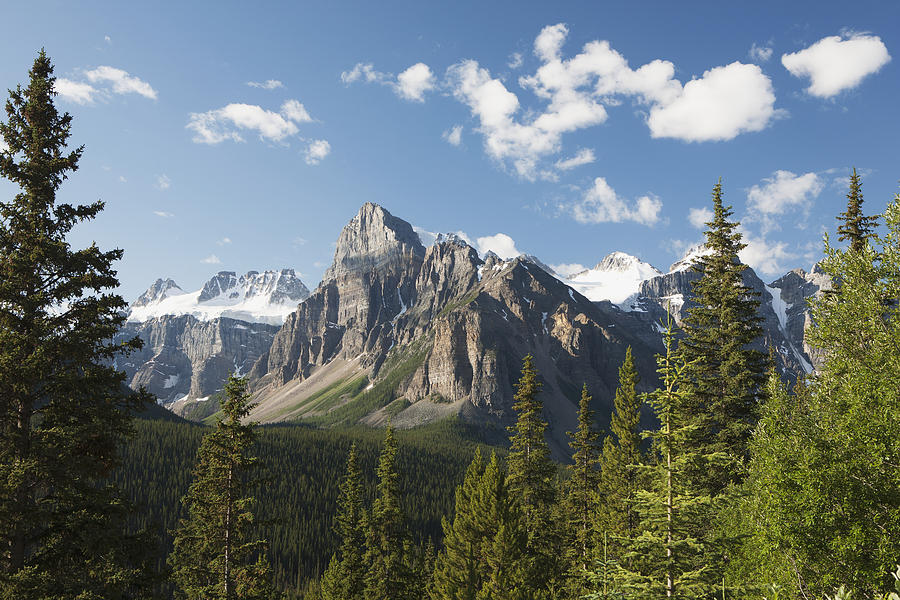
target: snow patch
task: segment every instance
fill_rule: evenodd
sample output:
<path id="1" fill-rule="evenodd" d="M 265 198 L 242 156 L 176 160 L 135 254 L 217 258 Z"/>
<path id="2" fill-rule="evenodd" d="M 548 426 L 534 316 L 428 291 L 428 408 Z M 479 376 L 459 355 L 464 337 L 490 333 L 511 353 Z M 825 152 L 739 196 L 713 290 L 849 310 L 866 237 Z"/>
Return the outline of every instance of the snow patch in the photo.
<path id="1" fill-rule="evenodd" d="M 662 274 L 659 270 L 633 256 L 620 252 L 615 252 L 610 254 L 594 267 L 571 276 L 563 281 L 594 302 L 606 300 L 618 305 L 624 310 L 631 310 L 629 300 L 638 294 L 642 282 Z"/>

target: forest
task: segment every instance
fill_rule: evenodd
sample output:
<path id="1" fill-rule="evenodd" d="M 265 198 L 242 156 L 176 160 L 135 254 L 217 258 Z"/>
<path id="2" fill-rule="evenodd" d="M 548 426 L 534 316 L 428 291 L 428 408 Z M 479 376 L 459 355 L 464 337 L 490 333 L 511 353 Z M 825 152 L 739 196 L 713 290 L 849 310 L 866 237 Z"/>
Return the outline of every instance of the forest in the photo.
<path id="1" fill-rule="evenodd" d="M 695 265 L 694 303 L 681 323 L 662 322 L 665 351 L 657 357 L 658 387 L 644 395 L 629 351 L 621 367 L 609 431 L 598 431 L 587 386 L 582 392 L 569 466 L 553 462 L 545 437 L 540 376 L 529 355 L 522 358 L 508 443 L 495 448 L 479 429 L 456 420 L 409 431 L 358 428 L 262 427 L 246 420 L 253 403 L 246 379 L 230 377 L 214 427 L 204 427 L 174 420 L 134 419 L 155 399 L 126 388 L 111 359 L 136 347 L 141 341 L 109 342 L 125 318 L 115 268 L 123 250 L 73 249 L 66 237 L 76 224 L 97 217 L 104 204 L 73 205 L 57 202 L 56 191 L 77 167 L 84 148 L 67 149 L 72 116 L 56 111 L 52 62 L 42 51 L 34 63 L 27 88 L 11 89 L 1 133 L 0 174 L 22 190 L 0 208 L 0 598 L 223 598 L 419 599 L 900 598 L 900 198 L 898 193 L 877 216 L 864 211 L 861 179 L 854 169 L 834 241 L 826 235 L 822 265 L 833 285 L 812 301 L 808 342 L 820 357 L 815 372 L 788 387 L 769 356 L 750 347 L 761 334 L 756 293 L 742 282 L 742 237 L 719 182 L 712 189 L 712 214 L 704 234 L 708 252 Z M 651 427 L 642 427 L 642 405 L 656 417 Z"/>

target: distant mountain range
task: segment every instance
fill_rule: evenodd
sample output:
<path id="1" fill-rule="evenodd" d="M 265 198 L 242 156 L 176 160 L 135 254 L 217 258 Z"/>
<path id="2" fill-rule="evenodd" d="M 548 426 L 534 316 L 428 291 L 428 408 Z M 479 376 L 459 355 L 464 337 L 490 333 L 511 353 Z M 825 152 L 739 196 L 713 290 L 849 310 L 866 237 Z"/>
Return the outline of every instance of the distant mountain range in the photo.
<path id="1" fill-rule="evenodd" d="M 587 384 L 601 419 L 609 419 L 618 371 L 627 347 L 632 346 L 644 390 L 656 383 L 654 355 L 662 349 L 659 323 L 668 307 L 679 320 L 691 301 L 691 281 L 700 276 L 689 267 L 705 250 L 696 247 L 664 273 L 628 254 L 614 251 L 594 267 L 565 278 L 531 255 L 504 261 L 489 251 L 484 257 L 457 235 L 438 235 L 427 248 L 411 225 L 379 206 L 367 202 L 340 233 L 333 262 L 312 294 L 291 269 L 245 273 L 219 272 L 198 291 L 186 293 L 171 280 L 158 280 L 132 304 L 122 336 L 140 336 L 146 342 L 142 353 L 118 360 L 133 386 L 144 385 L 167 406 L 184 415 L 199 419 L 216 411 L 215 396 L 230 371 L 249 376 L 258 404 L 251 418 L 265 422 L 304 420 L 321 425 L 358 422 L 408 427 L 454 416 L 498 430 L 512 421 L 512 390 L 525 354 L 533 354 L 544 385 L 545 415 L 556 455 L 567 454 L 565 431 L 574 431 L 577 402 L 582 384 Z M 802 337 L 809 320 L 805 301 L 829 285 L 823 273 L 794 270 L 767 285 L 748 267 L 744 282 L 758 292 L 765 335 L 759 349 L 774 348 L 780 368 L 789 380 L 812 370 L 814 361 Z"/>

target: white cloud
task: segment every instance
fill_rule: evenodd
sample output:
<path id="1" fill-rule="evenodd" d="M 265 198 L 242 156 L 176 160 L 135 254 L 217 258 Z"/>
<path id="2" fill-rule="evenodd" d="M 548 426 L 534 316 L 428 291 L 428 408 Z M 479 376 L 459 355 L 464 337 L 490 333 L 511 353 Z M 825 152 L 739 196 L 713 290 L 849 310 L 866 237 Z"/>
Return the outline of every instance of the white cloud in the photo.
<path id="1" fill-rule="evenodd" d="M 111 84 L 113 93 L 120 94 L 136 93 L 149 99 L 157 100 L 157 92 L 146 82 L 124 70 L 108 66 L 100 66 L 95 69 L 86 71 L 85 75 L 91 83 L 106 83 Z"/>
<path id="2" fill-rule="evenodd" d="M 812 172 L 801 175 L 796 175 L 790 171 L 778 170 L 769 178 L 765 178 L 762 185 L 753 185 L 747 193 L 748 207 L 763 215 L 777 215 L 784 214 L 788 209 L 797 207 L 807 209 L 814 198 L 818 196 L 824 187 L 824 183 L 818 175 Z"/>
<path id="3" fill-rule="evenodd" d="M 592 149 L 582 149 L 574 156 L 564 160 L 557 161 L 555 165 L 557 169 L 565 171 L 587 164 L 595 162 L 596 158 Z"/>
<path id="4" fill-rule="evenodd" d="M 597 177 L 592 188 L 585 193 L 583 198 L 572 206 L 572 211 L 575 219 L 582 223 L 595 223 L 632 221 L 649 226 L 657 223 L 660 219 L 659 214 L 662 207 L 662 202 L 658 197 L 651 195 L 646 195 L 637 199 L 631 206 L 615 192 L 603 177 Z"/>
<path id="5" fill-rule="evenodd" d="M 647 121 L 653 138 L 675 138 L 687 141 L 723 141 L 732 139 L 742 133 L 759 131 L 765 128 L 778 114 L 774 107 L 775 97 L 771 81 L 758 66 L 735 62 L 728 65 L 714 68 L 705 72 L 702 77 L 686 83 L 678 97 L 670 102 L 653 106 Z"/>
<path id="6" fill-rule="evenodd" d="M 754 42 L 749 50 L 748 54 L 751 59 L 760 62 L 766 62 L 771 59 L 774 51 L 770 44 L 760 46 Z"/>
<path id="7" fill-rule="evenodd" d="M 421 62 L 411 66 L 402 72 L 397 77 L 397 83 L 395 89 L 399 96 L 410 101 L 420 102 L 424 102 L 424 94 L 429 91 L 433 90 L 435 86 L 435 78 L 430 68 Z"/>
<path id="8" fill-rule="evenodd" d="M 812 95 L 823 98 L 830 98 L 845 90 L 858 86 L 864 78 L 879 71 L 891 58 L 886 47 L 879 37 L 865 34 L 852 34 L 847 40 L 839 36 L 825 37 L 807 48 L 797 52 L 783 55 L 781 60 L 784 67 L 795 77 L 810 77 L 810 85 L 806 91 Z"/>
<path id="9" fill-rule="evenodd" d="M 154 214 L 159 217 L 164 218 L 171 218 L 175 216 L 174 214 L 166 211 L 153 211 L 153 215 Z"/>
<path id="10" fill-rule="evenodd" d="M 713 212 L 708 208 L 705 207 L 701 208 L 690 208 L 688 216 L 688 220 L 692 226 L 698 229 L 705 229 L 706 223 L 711 221 L 713 217 Z"/>
<path id="11" fill-rule="evenodd" d="M 121 175 L 118 177 L 118 181 L 121 183 L 125 183 L 127 182 L 127 178 Z"/>
<path id="12" fill-rule="evenodd" d="M 64 78 L 57 78 L 54 87 L 60 98 L 67 101 L 83 105 L 93 103 L 98 92 L 98 90 L 89 84 L 75 81 Z"/>
<path id="13" fill-rule="evenodd" d="M 507 65 L 509 68 L 514 70 L 520 68 L 524 62 L 523 57 L 521 53 L 516 52 L 510 55 Z"/>
<path id="14" fill-rule="evenodd" d="M 194 132 L 193 141 L 197 143 L 217 144 L 229 139 L 238 142 L 244 141 L 239 130 L 248 130 L 256 133 L 262 141 L 279 142 L 298 133 L 297 123 L 307 122 L 312 120 L 302 104 L 296 100 L 288 100 L 282 106 L 280 112 L 269 111 L 257 105 L 233 103 L 222 108 L 202 113 L 191 113 L 186 127 Z"/>
<path id="15" fill-rule="evenodd" d="M 328 141 L 324 140 L 314 140 L 310 142 L 305 151 L 305 162 L 309 165 L 317 165 L 330 153 L 331 147 Z"/>
<path id="16" fill-rule="evenodd" d="M 259 82 L 251 81 L 246 84 L 251 87 L 264 89 L 269 90 L 273 90 L 278 88 L 282 88 L 285 86 L 280 80 L 270 79 L 263 82 Z"/>
<path id="17" fill-rule="evenodd" d="M 201 263 L 208 264 L 221 264 L 221 260 L 214 254 L 212 254 L 200 260 Z"/>
<path id="18" fill-rule="evenodd" d="M 566 278 L 586 270 L 587 269 L 584 265 L 577 263 L 565 263 L 561 264 L 557 264 L 549 265 L 556 273 Z"/>
<path id="19" fill-rule="evenodd" d="M 675 67 L 671 62 L 657 59 L 632 70 L 625 58 L 605 41 L 590 41 L 572 58 L 563 58 L 563 46 L 569 31 L 563 23 L 543 28 L 534 42 L 534 53 L 542 63 L 534 74 L 519 78 L 518 84 L 544 104 L 543 109 L 523 106 L 519 96 L 475 60 L 464 60 L 448 68 L 446 82 L 456 99 L 466 104 L 479 123 L 478 131 L 484 136 L 485 149 L 490 157 L 511 168 L 524 179 L 535 180 L 548 171 L 539 164 L 546 157 L 561 152 L 563 134 L 604 123 L 608 117 L 605 105 L 617 105 L 623 96 L 649 108 L 647 124 L 653 137 L 668 137 L 692 141 L 728 140 L 744 132 L 762 130 L 779 113 L 775 109 L 771 82 L 756 65 L 736 63 L 708 70 L 702 77 L 682 85 L 675 77 Z"/>
<path id="20" fill-rule="evenodd" d="M 340 77 L 343 83 L 348 84 L 357 82 L 374 83 L 391 87 L 400 98 L 417 102 L 424 102 L 424 94 L 436 88 L 436 80 L 429 66 L 422 62 L 412 65 L 395 77 L 392 73 L 378 72 L 371 63 L 358 63 L 349 71 L 342 72 Z"/>
<path id="21" fill-rule="evenodd" d="M 461 136 L 463 128 L 461 125 L 455 125 L 449 130 L 443 132 L 442 137 L 445 140 L 450 144 L 454 146 L 459 146 L 461 143 Z"/>
<path id="22" fill-rule="evenodd" d="M 111 38 L 108 34 L 104 36 L 104 40 L 107 44 L 111 44 L 112 42 Z"/>
<path id="23" fill-rule="evenodd" d="M 502 233 L 498 233 L 492 236 L 481 237 L 477 238 L 477 248 L 479 253 L 483 255 L 490 251 L 505 260 L 519 256 L 522 253 L 516 248 L 514 240 L 506 234 Z"/>
<path id="24" fill-rule="evenodd" d="M 171 179 L 167 175 L 163 174 L 157 177 L 157 188 L 163 191 L 168 190 L 171 186 Z"/>
<path id="25" fill-rule="evenodd" d="M 307 244 L 308 240 L 302 237 L 298 236 L 299 237 L 295 237 L 292 241 L 292 245 L 296 247 L 302 246 L 306 244 Z"/>
<path id="26" fill-rule="evenodd" d="M 787 243 L 769 240 L 764 237 L 755 237 L 743 232 L 743 242 L 748 245 L 739 253 L 739 259 L 759 273 L 769 276 L 783 274 L 787 269 L 789 264 L 798 257 L 787 249 Z"/>
<path id="27" fill-rule="evenodd" d="M 10 149 L 8 145 L 2 137 L 1 135 L 0 138 L 0 152 L 4 152 Z"/>
<path id="28" fill-rule="evenodd" d="M 216 244 L 220 246 L 223 246 L 228 245 L 232 243 L 232 240 L 228 237 L 223 237 L 223 238 L 217 241 Z"/>

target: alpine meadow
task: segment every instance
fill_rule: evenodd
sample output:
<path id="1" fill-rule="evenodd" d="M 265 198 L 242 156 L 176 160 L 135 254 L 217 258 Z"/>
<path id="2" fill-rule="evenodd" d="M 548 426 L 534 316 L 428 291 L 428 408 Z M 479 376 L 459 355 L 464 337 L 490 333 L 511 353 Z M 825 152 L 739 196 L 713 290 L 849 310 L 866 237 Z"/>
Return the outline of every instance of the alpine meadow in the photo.
<path id="1" fill-rule="evenodd" d="M 0 8 L 9 28 L 0 45 L 5 111 L 0 117 L 0 600 L 900 600 L 900 196 L 897 46 L 900 6 L 871 0 L 708 6 L 671 3 L 291 3 L 59 3 L 40 0 Z"/>

